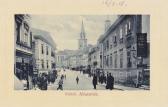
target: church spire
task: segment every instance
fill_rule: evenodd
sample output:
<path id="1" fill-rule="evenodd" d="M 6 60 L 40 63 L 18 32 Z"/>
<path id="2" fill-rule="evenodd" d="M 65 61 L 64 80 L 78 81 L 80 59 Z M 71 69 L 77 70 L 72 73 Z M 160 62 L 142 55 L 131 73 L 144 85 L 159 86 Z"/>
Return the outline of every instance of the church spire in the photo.
<path id="1" fill-rule="evenodd" d="M 84 27 L 83 20 L 82 21 L 81 30 L 79 42 L 79 49 L 82 50 L 86 48 L 87 46 L 87 39 L 86 39 Z"/>
<path id="2" fill-rule="evenodd" d="M 85 32 L 84 27 L 83 20 L 82 21 L 81 32 L 80 36 L 81 35 L 80 39 L 81 38 L 85 39 Z"/>
<path id="3" fill-rule="evenodd" d="M 84 30 L 83 19 L 82 22 L 81 32 L 86 32 Z"/>

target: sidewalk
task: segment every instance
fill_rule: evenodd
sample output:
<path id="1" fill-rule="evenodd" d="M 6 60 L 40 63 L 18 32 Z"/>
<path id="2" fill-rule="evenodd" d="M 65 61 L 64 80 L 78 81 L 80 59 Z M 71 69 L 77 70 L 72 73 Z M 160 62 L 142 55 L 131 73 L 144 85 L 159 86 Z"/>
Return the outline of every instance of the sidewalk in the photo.
<path id="1" fill-rule="evenodd" d="M 143 86 L 138 88 L 125 86 L 118 84 L 114 84 L 114 89 L 119 90 L 123 90 L 121 91 L 128 90 L 149 90 L 149 87 L 143 87 Z M 105 87 L 106 87 L 106 84 L 97 84 Z"/>
<path id="2" fill-rule="evenodd" d="M 14 89 L 17 90 L 24 90 L 24 87 L 22 82 L 15 76 L 14 77 Z"/>

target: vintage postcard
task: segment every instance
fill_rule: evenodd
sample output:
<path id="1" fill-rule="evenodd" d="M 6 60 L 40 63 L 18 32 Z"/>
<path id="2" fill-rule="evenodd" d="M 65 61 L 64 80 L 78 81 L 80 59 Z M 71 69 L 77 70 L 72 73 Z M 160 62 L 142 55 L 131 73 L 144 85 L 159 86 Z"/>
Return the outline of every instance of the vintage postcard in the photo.
<path id="1" fill-rule="evenodd" d="M 165 10 L 167 10 L 166 1 L 138 0 L 133 1 L 129 0 L 73 0 L 65 1 L 67 0 L 30 0 L 18 1 L 0 0 L 0 59 L 0 107 L 55 107 L 59 106 L 64 107 L 125 107 L 167 107 L 168 92 L 167 77 L 168 73 L 166 68 L 168 56 L 167 45 L 167 22 L 168 17 Z"/>
<path id="2" fill-rule="evenodd" d="M 14 14 L 15 29 L 15 51 L 14 75 L 15 85 L 14 83 L 15 90 L 86 90 L 149 90 L 150 88 L 150 19 L 150 15 L 72 15 L 74 16 L 67 15 L 55 16 L 23 14 Z"/>

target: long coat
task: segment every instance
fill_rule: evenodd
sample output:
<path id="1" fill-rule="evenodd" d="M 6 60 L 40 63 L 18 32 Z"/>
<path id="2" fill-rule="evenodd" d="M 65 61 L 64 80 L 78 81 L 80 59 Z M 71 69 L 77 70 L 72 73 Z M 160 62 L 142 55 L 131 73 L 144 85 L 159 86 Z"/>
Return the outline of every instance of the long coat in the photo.
<path id="1" fill-rule="evenodd" d="M 93 84 L 93 85 L 97 85 L 97 77 L 95 75 L 93 78 L 93 82 L 92 80 Z"/>
<path id="2" fill-rule="evenodd" d="M 114 85 L 114 77 L 112 76 L 108 76 L 107 79 L 107 84 L 106 88 L 109 89 L 113 89 Z"/>

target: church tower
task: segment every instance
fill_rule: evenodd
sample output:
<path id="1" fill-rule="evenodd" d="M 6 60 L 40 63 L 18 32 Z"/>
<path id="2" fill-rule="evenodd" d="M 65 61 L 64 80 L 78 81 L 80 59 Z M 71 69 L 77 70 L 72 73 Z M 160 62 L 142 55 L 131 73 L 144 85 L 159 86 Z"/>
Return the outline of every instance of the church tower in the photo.
<path id="1" fill-rule="evenodd" d="M 81 50 L 85 49 L 87 47 L 87 43 L 86 34 L 84 29 L 83 20 L 82 22 L 81 31 L 79 40 L 78 49 Z"/>

